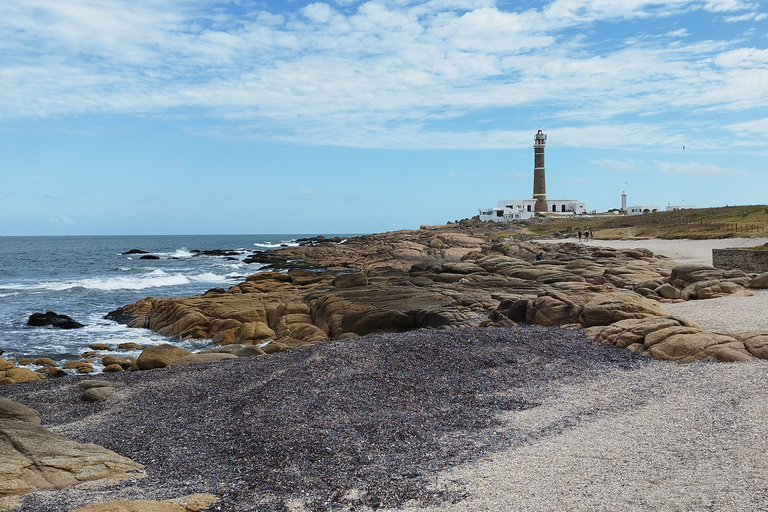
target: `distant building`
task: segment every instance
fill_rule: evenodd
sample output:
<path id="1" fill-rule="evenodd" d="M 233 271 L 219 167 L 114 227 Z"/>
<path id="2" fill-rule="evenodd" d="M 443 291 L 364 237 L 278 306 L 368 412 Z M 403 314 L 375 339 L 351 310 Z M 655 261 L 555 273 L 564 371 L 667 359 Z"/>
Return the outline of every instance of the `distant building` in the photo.
<path id="1" fill-rule="evenodd" d="M 670 205 L 666 206 L 665 211 L 675 211 L 689 209 L 696 209 L 696 206 L 692 205 L 686 205 L 684 201 L 683 200 L 681 204 Z"/>
<path id="2" fill-rule="evenodd" d="M 479 208 L 479 217 L 481 221 L 504 222 L 527 219 L 537 214 L 562 215 L 571 215 L 587 213 L 585 203 L 572 199 L 546 199 L 546 191 L 544 157 L 547 136 L 539 129 L 534 139 L 534 169 L 533 198 L 518 200 L 499 200 L 496 208 Z"/>
<path id="3" fill-rule="evenodd" d="M 482 221 L 509 222 L 515 220 L 529 219 L 537 213 L 542 213 L 535 210 L 536 199 L 524 199 L 522 200 L 502 200 L 498 201 L 498 206 L 494 208 L 479 209 L 480 219 Z M 551 214 L 570 215 L 581 214 L 586 213 L 586 208 L 584 203 L 574 199 L 546 199 L 547 212 Z"/>
<path id="4" fill-rule="evenodd" d="M 627 215 L 640 215 L 650 213 L 659 212 L 661 207 L 657 206 L 652 206 L 648 204 L 644 206 L 638 206 L 636 202 L 634 205 L 627 208 Z"/>

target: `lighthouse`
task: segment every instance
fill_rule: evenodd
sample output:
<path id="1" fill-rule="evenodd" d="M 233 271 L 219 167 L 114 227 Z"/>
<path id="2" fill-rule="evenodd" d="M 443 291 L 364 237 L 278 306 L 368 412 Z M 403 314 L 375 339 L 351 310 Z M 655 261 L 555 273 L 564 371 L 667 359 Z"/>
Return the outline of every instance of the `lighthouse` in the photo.
<path id="1" fill-rule="evenodd" d="M 533 197 L 536 201 L 534 207 L 534 211 L 544 213 L 548 211 L 546 198 L 545 167 L 544 154 L 546 143 L 547 135 L 542 132 L 543 131 L 539 129 L 534 139 L 534 170 L 533 193 Z"/>

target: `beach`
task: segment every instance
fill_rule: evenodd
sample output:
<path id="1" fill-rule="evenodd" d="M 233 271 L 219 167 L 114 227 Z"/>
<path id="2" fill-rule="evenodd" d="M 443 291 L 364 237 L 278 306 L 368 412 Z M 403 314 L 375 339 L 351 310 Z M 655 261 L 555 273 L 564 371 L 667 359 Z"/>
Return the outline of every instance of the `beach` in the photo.
<path id="1" fill-rule="evenodd" d="M 116 499 L 167 499 L 195 493 L 211 493 L 219 499 L 211 510 L 430 510 L 760 510 L 768 497 L 764 451 L 768 446 L 768 361 L 756 360 L 740 363 L 704 361 L 686 364 L 656 360 L 627 350 L 589 340 L 581 330 L 525 326 L 412 331 L 341 340 L 260 358 L 243 358 L 166 369 L 98 375 L 98 379 L 121 385 L 110 400 L 90 404 L 81 400 L 80 378 L 52 379 L 0 387 L 0 395 L 39 410 L 44 426 L 73 440 L 98 444 L 143 464 L 148 477 L 108 486 L 93 483 L 26 495 L 17 511 L 59 511 Z M 663 308 L 692 305 L 700 311 L 719 303 L 733 313 L 720 315 L 730 329 L 740 329 L 743 321 L 733 310 L 745 310 L 744 301 L 764 301 L 764 293 L 751 296 L 663 304 Z M 660 255 L 673 248 L 702 256 L 700 243 L 636 241 L 633 247 L 653 246 Z"/>

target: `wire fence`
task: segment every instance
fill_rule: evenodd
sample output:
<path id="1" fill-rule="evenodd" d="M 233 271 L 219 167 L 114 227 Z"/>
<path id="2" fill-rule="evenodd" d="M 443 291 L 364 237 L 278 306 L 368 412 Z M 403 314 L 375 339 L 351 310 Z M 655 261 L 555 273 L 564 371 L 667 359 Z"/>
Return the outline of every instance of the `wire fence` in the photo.
<path id="1" fill-rule="evenodd" d="M 768 222 L 745 222 L 741 223 L 731 222 L 720 222 L 708 220 L 682 217 L 669 217 L 660 219 L 643 219 L 633 220 L 633 223 L 621 222 L 613 223 L 607 226 L 609 228 L 627 228 L 643 226 L 660 226 L 665 225 L 696 226 L 700 229 L 729 233 L 741 233 L 745 234 L 756 233 L 768 233 Z"/>

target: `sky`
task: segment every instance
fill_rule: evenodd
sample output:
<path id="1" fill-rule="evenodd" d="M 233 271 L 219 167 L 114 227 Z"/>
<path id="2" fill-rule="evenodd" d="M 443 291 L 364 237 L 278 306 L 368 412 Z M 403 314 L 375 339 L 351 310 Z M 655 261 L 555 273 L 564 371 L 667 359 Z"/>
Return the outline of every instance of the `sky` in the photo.
<path id="1" fill-rule="evenodd" d="M 624 190 L 629 204 L 718 206 L 768 203 L 768 3 L 760 0 L 535 0 L 526 2 L 482 0 L 265 1 L 147 0 L 28 0 L 0 2 L 0 235 L 221 234 L 280 233 L 373 233 L 469 218 L 500 200 L 532 197 L 534 134 L 541 128 L 546 134 L 547 197 L 577 199 L 599 213 L 620 206 Z"/>

